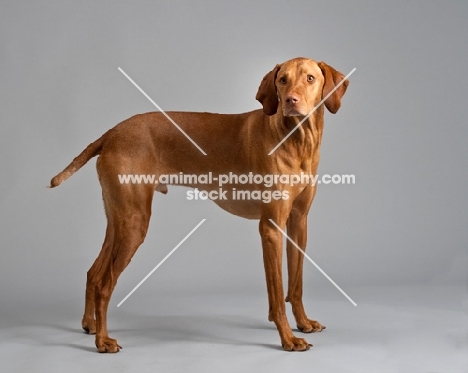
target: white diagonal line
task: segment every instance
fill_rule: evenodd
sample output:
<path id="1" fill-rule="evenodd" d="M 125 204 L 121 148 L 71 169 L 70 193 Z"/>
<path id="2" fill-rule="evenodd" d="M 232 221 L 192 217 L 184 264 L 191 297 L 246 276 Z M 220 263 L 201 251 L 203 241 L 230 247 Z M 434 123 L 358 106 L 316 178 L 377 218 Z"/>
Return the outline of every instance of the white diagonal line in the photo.
<path id="1" fill-rule="evenodd" d="M 199 145 L 170 117 L 167 113 L 148 96 L 139 85 L 135 82 L 119 67 L 118 70 L 137 88 L 155 107 L 174 125 L 188 140 L 192 142 L 192 143 L 203 155 L 207 155 Z"/>
<path id="2" fill-rule="evenodd" d="M 197 226 L 193 228 L 191 232 L 187 234 L 183 240 L 179 242 L 179 244 L 171 250 L 157 266 L 146 276 L 140 282 L 116 307 L 120 307 L 138 288 L 157 270 L 175 251 L 194 233 L 206 220 L 207 219 L 201 219 L 203 220 L 199 222 Z"/>
<path id="3" fill-rule="evenodd" d="M 286 237 L 286 239 L 290 241 L 305 257 L 335 286 L 354 306 L 358 306 L 357 305 L 339 286 L 321 269 L 300 247 L 282 230 L 272 219 L 269 219 L 272 224 Z"/>
<path id="4" fill-rule="evenodd" d="M 302 123 L 308 119 L 326 100 L 329 97 L 333 94 L 335 90 L 341 86 L 352 74 L 357 69 L 355 68 L 347 75 L 346 75 L 340 83 L 336 85 L 334 89 L 321 100 L 311 111 L 311 112 L 300 121 L 293 130 L 292 130 L 273 148 L 268 155 L 270 155 L 285 141 L 302 125 Z"/>

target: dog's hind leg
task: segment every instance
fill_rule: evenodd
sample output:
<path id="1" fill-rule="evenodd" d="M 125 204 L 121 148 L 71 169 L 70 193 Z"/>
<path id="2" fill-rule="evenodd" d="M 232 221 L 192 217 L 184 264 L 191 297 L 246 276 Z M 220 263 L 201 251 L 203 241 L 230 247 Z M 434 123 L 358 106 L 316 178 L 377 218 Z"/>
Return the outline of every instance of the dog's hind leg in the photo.
<path id="1" fill-rule="evenodd" d="M 107 327 L 107 312 L 112 293 L 120 275 L 130 262 L 134 254 L 145 238 L 150 220 L 152 199 L 154 192 L 154 185 L 148 184 L 120 184 L 117 175 L 125 173 L 120 168 L 128 162 L 128 158 L 118 159 L 114 156 L 100 156 L 97 165 L 100 182 L 102 187 L 104 204 L 108 223 L 105 240 L 101 252 L 88 273 L 87 284 L 85 314 L 83 320 L 83 328 L 91 333 L 96 332 L 95 342 L 99 352 L 118 352 L 120 347 L 116 340 L 109 337 Z M 137 172 L 148 173 L 148 169 L 143 169 L 145 162 L 134 162 L 130 166 L 126 164 L 127 169 L 134 168 Z"/>
<path id="2" fill-rule="evenodd" d="M 143 241 L 147 232 L 151 211 L 151 204 L 154 188 L 140 185 L 128 187 L 132 189 L 131 196 L 123 193 L 118 200 L 118 208 L 115 199 L 111 208 L 106 203 L 109 223 L 114 237 L 108 237 L 110 246 L 109 255 L 105 256 L 94 280 L 96 327 L 96 346 L 99 352 L 118 352 L 120 348 L 116 340 L 109 337 L 107 327 L 107 310 L 111 296 L 119 276 L 130 262 L 134 254 Z"/>
<path id="3" fill-rule="evenodd" d="M 87 273 L 86 293 L 85 300 L 85 309 L 82 324 L 83 329 L 89 334 L 96 334 L 95 309 L 95 291 L 96 281 L 99 276 L 99 272 L 103 265 L 106 258 L 110 257 L 113 243 L 113 234 L 111 225 L 108 222 L 108 226 L 106 230 L 106 234 L 102 249 L 99 255 Z"/>

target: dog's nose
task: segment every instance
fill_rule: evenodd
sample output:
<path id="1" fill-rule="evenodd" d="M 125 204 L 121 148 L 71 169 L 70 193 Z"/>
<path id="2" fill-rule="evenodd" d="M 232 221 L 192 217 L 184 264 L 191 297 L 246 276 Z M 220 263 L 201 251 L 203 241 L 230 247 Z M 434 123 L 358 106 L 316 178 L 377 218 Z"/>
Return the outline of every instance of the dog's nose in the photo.
<path id="1" fill-rule="evenodd" d="M 285 102 L 289 104 L 290 103 L 295 104 L 299 102 L 299 98 L 296 95 L 292 94 L 288 94 L 285 99 Z"/>

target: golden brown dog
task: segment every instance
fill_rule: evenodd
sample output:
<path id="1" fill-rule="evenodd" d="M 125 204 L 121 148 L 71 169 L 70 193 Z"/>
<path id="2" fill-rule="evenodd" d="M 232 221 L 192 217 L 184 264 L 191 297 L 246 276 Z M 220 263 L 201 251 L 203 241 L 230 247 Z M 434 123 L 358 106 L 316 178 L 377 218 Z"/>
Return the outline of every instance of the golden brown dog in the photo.
<path id="1" fill-rule="evenodd" d="M 115 339 L 109 338 L 107 328 L 107 309 L 116 281 L 146 237 L 150 217 L 154 190 L 167 193 L 166 184 L 122 184 L 117 175 L 164 175 L 181 173 L 195 175 L 211 173 L 215 176 L 231 173 L 236 174 L 283 175 L 316 174 L 319 161 L 319 152 L 324 122 L 324 108 L 322 104 L 272 155 L 267 154 L 345 77 L 325 63 L 303 58 L 297 58 L 278 65 L 263 78 L 256 97 L 264 109 L 233 115 L 204 113 L 172 112 L 167 113 L 208 155 L 203 155 L 185 136 L 159 112 L 136 115 L 117 125 L 91 144 L 60 173 L 51 180 L 51 187 L 57 187 L 93 157 L 99 155 L 97 166 L 108 224 L 102 250 L 87 274 L 86 301 L 82 327 L 90 334 L 96 334 L 95 342 L 99 352 L 117 352 L 121 348 Z M 291 244 L 287 242 L 288 278 L 288 291 L 285 299 L 282 280 L 282 233 L 271 223 L 270 219 L 288 232 L 289 237 L 305 250 L 307 231 L 307 215 L 317 188 L 309 183 L 291 185 L 279 182 L 270 187 L 254 183 L 242 185 L 243 189 L 251 191 L 277 190 L 289 198 L 272 199 L 269 203 L 256 199 L 235 200 L 230 198 L 234 183 L 222 186 L 228 191 L 225 199 L 214 200 L 220 207 L 236 215 L 250 219 L 259 219 L 269 303 L 269 320 L 276 324 L 283 348 L 289 351 L 300 351 L 309 349 L 311 345 L 304 339 L 295 337 L 286 317 L 285 301 L 291 303 L 298 329 L 303 333 L 318 332 L 325 328 L 319 322 L 309 319 L 305 312 L 302 301 L 303 255 Z M 348 84 L 347 80 L 323 103 L 330 112 L 337 113 Z M 205 184 L 202 189 L 209 191 L 219 189 L 217 184 Z M 200 187 L 187 182 L 188 187 Z"/>

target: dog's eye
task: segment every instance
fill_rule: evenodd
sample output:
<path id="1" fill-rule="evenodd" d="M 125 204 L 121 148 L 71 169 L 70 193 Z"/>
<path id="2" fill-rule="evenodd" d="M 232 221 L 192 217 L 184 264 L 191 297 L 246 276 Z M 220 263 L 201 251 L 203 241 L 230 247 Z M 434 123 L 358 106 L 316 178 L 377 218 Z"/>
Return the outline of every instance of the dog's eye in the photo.
<path id="1" fill-rule="evenodd" d="M 279 80 L 279 81 L 281 84 L 285 84 L 286 82 L 286 78 L 285 77 L 281 77 Z"/>
<path id="2" fill-rule="evenodd" d="M 314 80 L 314 76 L 309 74 L 307 77 L 308 82 L 312 82 Z"/>

